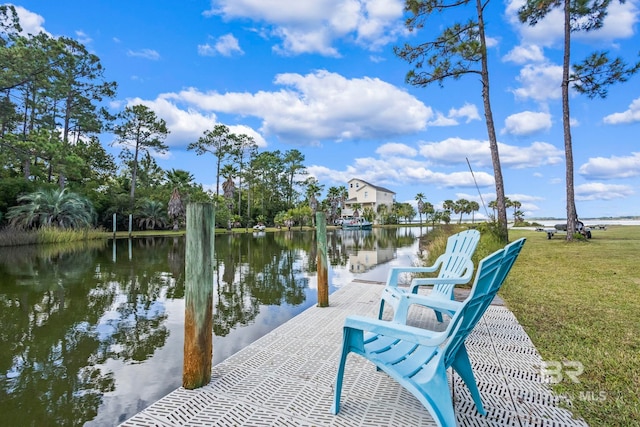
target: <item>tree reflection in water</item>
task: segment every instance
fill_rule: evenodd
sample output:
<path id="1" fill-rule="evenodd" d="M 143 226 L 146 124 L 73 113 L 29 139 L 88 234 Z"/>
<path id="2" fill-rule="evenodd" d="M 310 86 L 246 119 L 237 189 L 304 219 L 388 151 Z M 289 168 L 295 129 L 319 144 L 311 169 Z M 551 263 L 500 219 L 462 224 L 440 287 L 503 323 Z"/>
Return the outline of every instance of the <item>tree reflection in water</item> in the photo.
<path id="1" fill-rule="evenodd" d="M 0 248 L 0 403 L 3 425 L 82 425 L 94 419 L 100 411 L 115 411 L 104 407 L 104 394 L 110 392 L 119 393 L 112 361 L 125 365 L 148 363 L 151 356 L 166 344 L 169 336 L 167 302 L 184 298 L 185 240 L 181 237 L 120 240 L 114 249 L 112 240 L 69 246 L 23 247 Z M 224 337 L 239 327 L 254 324 L 263 307 L 299 306 L 303 308 L 315 303 L 315 293 L 309 290 L 310 278 L 316 270 L 315 234 L 311 232 L 283 231 L 259 235 L 216 235 L 214 289 L 214 335 Z M 344 235 L 331 232 L 328 236 L 329 258 L 334 269 L 344 267 L 353 248 Z M 389 247 L 415 242 L 413 234 L 399 238 L 393 233 L 380 230 L 381 234 L 364 235 L 357 245 L 364 248 Z M 127 418 L 134 413 L 114 415 Z"/>

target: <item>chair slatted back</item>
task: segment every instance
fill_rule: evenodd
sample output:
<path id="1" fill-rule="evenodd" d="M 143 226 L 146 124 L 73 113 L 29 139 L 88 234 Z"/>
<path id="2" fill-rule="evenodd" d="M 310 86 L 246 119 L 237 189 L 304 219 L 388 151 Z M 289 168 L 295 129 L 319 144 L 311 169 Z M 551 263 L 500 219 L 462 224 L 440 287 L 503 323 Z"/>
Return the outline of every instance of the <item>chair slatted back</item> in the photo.
<path id="1" fill-rule="evenodd" d="M 464 304 L 462 309 L 455 313 L 448 328 L 450 329 L 450 338 L 444 351 L 445 366 L 450 366 L 459 348 L 488 308 L 506 278 L 522 248 L 526 239 L 521 238 L 481 260 L 478 266 L 478 271 L 471 291 Z"/>

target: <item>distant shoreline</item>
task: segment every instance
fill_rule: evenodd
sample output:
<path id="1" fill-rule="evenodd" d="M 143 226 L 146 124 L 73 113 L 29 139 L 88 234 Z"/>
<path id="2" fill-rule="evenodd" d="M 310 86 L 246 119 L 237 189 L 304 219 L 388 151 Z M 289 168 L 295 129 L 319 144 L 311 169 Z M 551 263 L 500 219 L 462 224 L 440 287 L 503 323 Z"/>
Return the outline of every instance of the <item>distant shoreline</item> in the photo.
<path id="1" fill-rule="evenodd" d="M 640 225 L 640 218 L 633 219 L 613 218 L 579 218 L 586 226 L 591 226 L 602 225 L 606 226 L 619 225 Z M 563 217 L 558 219 L 529 219 L 528 222 L 533 223 L 537 223 L 541 224 L 545 226 L 553 226 L 556 224 L 562 223 L 566 221 Z"/>

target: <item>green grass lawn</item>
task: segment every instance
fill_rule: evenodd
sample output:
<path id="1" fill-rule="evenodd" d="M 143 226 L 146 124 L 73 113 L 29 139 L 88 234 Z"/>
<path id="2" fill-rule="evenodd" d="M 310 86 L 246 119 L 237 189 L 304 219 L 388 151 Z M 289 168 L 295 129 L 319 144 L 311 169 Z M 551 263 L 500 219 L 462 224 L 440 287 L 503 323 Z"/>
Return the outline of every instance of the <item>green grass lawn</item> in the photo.
<path id="1" fill-rule="evenodd" d="M 545 361 L 559 362 L 565 369 L 565 376 L 554 388 L 558 393 L 565 394 L 572 400 L 572 412 L 592 426 L 640 426 L 640 226 L 613 226 L 605 230 L 594 230 L 592 240 L 566 243 L 563 235 L 557 235 L 549 241 L 545 233 L 514 229 L 509 232 L 510 241 L 527 236 L 527 241 L 500 293 L 529 335 Z M 581 365 L 584 369 L 574 382 L 570 377 L 572 372 L 578 373 Z"/>

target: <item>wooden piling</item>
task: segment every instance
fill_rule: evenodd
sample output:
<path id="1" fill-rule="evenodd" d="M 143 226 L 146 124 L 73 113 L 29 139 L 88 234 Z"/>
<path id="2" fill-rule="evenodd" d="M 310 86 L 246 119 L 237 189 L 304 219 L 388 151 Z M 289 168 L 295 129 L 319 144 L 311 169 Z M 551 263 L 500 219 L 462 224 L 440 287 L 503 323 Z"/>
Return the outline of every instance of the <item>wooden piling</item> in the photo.
<path id="1" fill-rule="evenodd" d="M 183 387 L 187 389 L 193 389 L 201 387 L 209 383 L 211 378 L 213 346 L 213 259 L 215 212 L 212 204 L 200 203 L 189 203 L 186 210 L 186 242 L 185 265 L 185 331 L 184 346 Z"/>
<path id="2" fill-rule="evenodd" d="M 317 212 L 316 217 L 317 254 L 317 277 L 318 281 L 317 285 L 318 299 L 317 307 L 329 307 L 328 274 L 327 249 L 326 226 L 325 212 Z"/>

